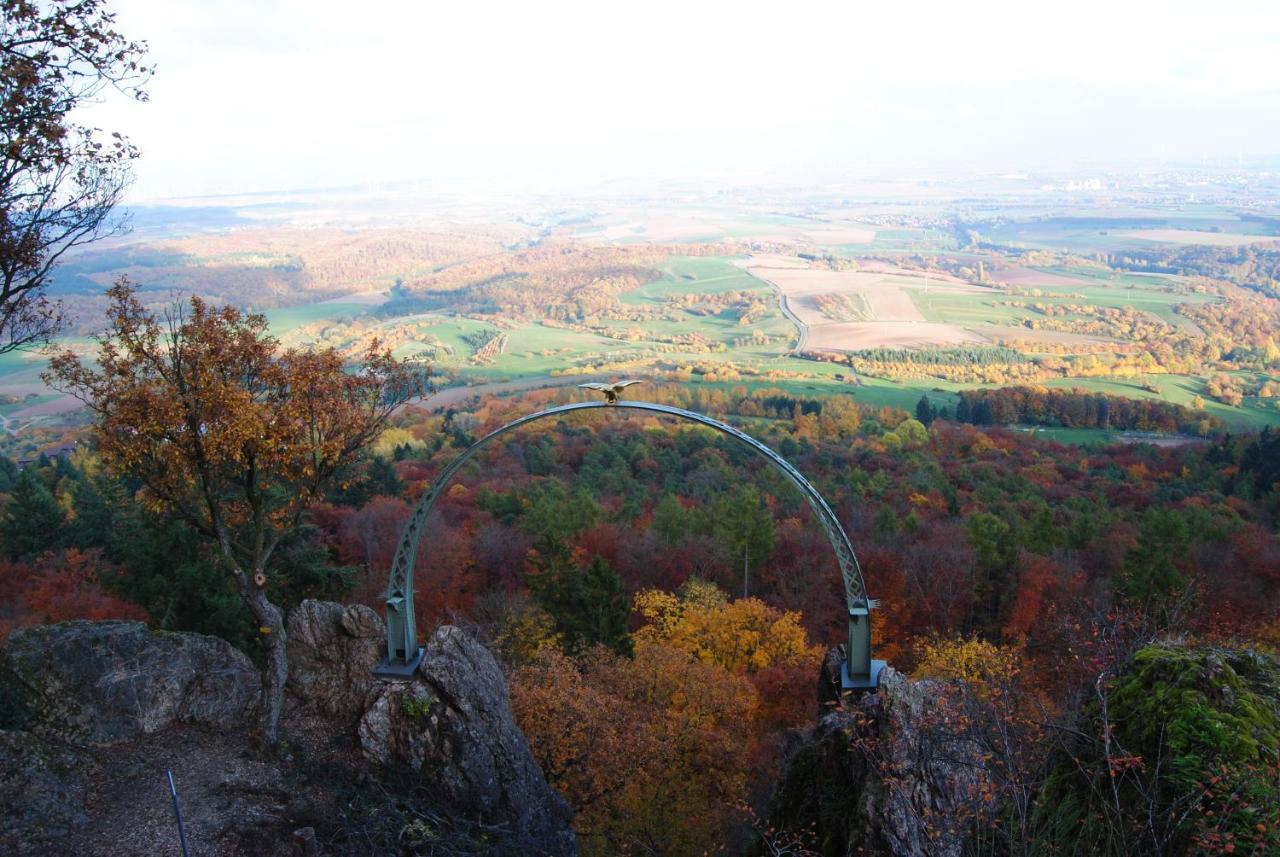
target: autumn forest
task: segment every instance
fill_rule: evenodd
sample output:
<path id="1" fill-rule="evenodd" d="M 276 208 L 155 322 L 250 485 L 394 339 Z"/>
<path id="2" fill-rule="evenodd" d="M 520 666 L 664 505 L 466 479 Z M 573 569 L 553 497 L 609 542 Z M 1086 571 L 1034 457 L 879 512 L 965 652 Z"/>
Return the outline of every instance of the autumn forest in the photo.
<path id="1" fill-rule="evenodd" d="M 839 9 L 762 17 L 726 8 L 709 28 L 692 7 L 609 20 L 609 10 L 444 9 L 293 9 L 79 0 L 0 0 L 0 853 L 536 857 L 986 857 L 1280 854 L 1280 187 L 1272 146 L 1266 80 L 1245 94 L 1262 105 L 1248 129 L 1225 118 L 1246 97 L 1200 67 L 1236 35 L 1162 11 L 1176 26 L 1098 56 L 1098 80 L 1054 51 L 1074 26 L 1091 46 L 1136 28 L 1073 8 L 1023 33 L 1038 12 L 954 22 L 936 8 L 885 25 L 837 23 Z M 1144 101 L 1116 111 L 1157 141 L 1097 111 L 1129 79 Z M 860 66 L 891 40 L 860 35 L 910 30 L 920 45 Z M 1227 65 L 1265 55 L 1266 20 Z M 1201 99 L 1164 125 L 1154 114 Z"/>

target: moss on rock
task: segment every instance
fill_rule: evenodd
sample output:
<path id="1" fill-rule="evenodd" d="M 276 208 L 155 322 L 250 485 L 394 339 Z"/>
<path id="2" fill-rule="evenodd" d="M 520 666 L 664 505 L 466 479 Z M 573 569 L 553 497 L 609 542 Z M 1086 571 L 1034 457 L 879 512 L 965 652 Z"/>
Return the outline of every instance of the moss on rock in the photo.
<path id="1" fill-rule="evenodd" d="M 1055 757 L 1039 803 L 1039 819 L 1049 847 L 1058 852 L 1128 854 L 1136 848 L 1177 854 L 1224 847 L 1280 849 L 1280 796 L 1276 780 L 1280 764 L 1280 661 L 1261 653 L 1210 647 L 1189 648 L 1173 644 L 1152 644 L 1140 650 L 1099 695 L 1085 707 L 1078 734 Z"/>

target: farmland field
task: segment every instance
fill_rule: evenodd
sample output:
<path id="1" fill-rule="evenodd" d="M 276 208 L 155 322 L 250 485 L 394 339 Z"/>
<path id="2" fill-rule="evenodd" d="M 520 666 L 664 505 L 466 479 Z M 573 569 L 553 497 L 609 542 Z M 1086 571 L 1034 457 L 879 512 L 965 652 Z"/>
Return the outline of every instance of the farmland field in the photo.
<path id="1" fill-rule="evenodd" d="M 1280 240 L 1280 236 L 1268 235 L 1255 235 L 1176 229 L 1161 229 L 1157 230 L 1146 230 L 1124 231 L 1117 234 L 1123 237 L 1158 243 L 1209 245 L 1213 246 L 1237 246 L 1243 244 L 1271 242 Z"/>
<path id="2" fill-rule="evenodd" d="M 400 357 L 429 362 L 440 384 L 519 385 L 577 376 L 661 375 L 693 384 L 771 385 L 796 392 L 850 395 L 870 405 L 912 408 L 922 393 L 953 404 L 955 390 L 1024 382 L 1204 405 L 1206 412 L 1235 426 L 1280 424 L 1280 364 L 1270 363 L 1280 344 L 1267 338 L 1260 292 L 1232 292 L 1217 276 L 1242 254 L 1275 253 L 1280 214 L 1212 204 L 1154 205 L 1053 204 L 1025 199 L 971 209 L 972 225 L 956 221 L 945 190 L 907 184 L 876 185 L 873 203 L 818 193 L 811 205 L 790 204 L 781 196 L 746 191 L 747 200 L 573 205 L 522 219 L 464 226 L 449 218 L 427 228 L 256 227 L 230 214 L 200 233 L 152 232 L 149 240 L 112 244 L 69 260 L 52 289 L 82 317 L 64 343 L 88 353 L 104 285 L 123 273 L 136 280 L 149 306 L 190 292 L 266 313 L 272 332 L 290 347 L 332 346 L 353 357 L 376 340 Z M 41 355 L 2 355 L 0 359 L 0 413 L 8 428 L 67 419 L 77 404 L 44 388 Z M 1156 372 L 1143 351 L 1159 344 L 1185 355 L 1211 339 L 1223 347 Z M 905 354 L 935 352 L 978 364 L 913 367 Z M 1163 266 L 1144 271 L 1125 265 L 1126 254 L 1157 254 Z M 1022 367 L 1008 371 L 984 362 L 1010 353 Z M 1222 325 L 1252 325 L 1247 345 Z M 1215 372 L 1235 387 L 1225 393 L 1208 383 Z M 878 349 L 896 353 L 886 364 L 865 357 Z M 1244 294 L 1256 303 L 1236 312 L 1230 305 Z M 1225 314 L 1197 312 L 1207 304 L 1228 305 Z M 1208 259 L 1210 279 L 1196 275 L 1199 259 Z"/>
<path id="3" fill-rule="evenodd" d="M 927 318 L 917 305 L 931 293 L 952 296 L 968 296 L 990 292 L 954 279 L 934 277 L 931 281 L 917 272 L 881 266 L 869 270 L 835 271 L 797 267 L 788 260 L 779 261 L 777 257 L 752 257 L 738 263 L 754 276 L 773 285 L 806 330 L 807 347 L 816 350 L 854 350 L 887 346 L 908 346 L 980 342 L 982 338 L 946 320 Z M 834 320 L 821 308 L 826 298 L 851 298 L 866 307 L 869 318 L 859 321 Z"/>

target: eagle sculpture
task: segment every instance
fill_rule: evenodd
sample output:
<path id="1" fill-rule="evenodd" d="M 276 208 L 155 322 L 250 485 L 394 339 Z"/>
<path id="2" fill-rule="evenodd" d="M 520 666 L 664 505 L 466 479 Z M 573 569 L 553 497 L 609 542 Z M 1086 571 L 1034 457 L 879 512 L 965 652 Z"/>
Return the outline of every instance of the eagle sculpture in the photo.
<path id="1" fill-rule="evenodd" d="M 594 390 L 602 393 L 606 396 L 606 404 L 613 405 L 617 404 L 619 396 L 625 388 L 633 384 L 641 383 L 643 379 L 634 379 L 615 382 L 611 384 L 600 383 L 599 382 L 580 384 L 579 387 Z"/>

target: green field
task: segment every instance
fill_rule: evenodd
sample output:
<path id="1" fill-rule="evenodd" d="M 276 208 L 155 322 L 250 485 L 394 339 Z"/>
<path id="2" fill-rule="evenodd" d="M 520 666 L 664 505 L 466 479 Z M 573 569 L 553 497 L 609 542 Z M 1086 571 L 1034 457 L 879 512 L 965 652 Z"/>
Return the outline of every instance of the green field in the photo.
<path id="1" fill-rule="evenodd" d="M 640 319 L 590 319 L 574 329 L 540 321 L 488 320 L 430 313 L 379 319 L 373 306 L 354 302 L 320 303 L 267 310 L 271 331 L 292 346 L 320 336 L 324 343 L 342 344 L 346 324 L 356 324 L 351 336 L 385 332 L 397 357 L 426 356 L 448 377 L 472 384 L 563 374 L 644 374 L 654 368 L 735 366 L 742 380 L 706 382 L 696 373 L 691 384 L 770 386 L 801 396 L 848 395 L 871 407 L 889 406 L 912 411 L 923 392 L 939 407 L 956 404 L 956 391 L 968 386 L 927 378 L 898 382 L 856 375 L 851 367 L 791 357 L 798 333 L 778 308 L 775 288 L 736 267 L 734 257 L 670 257 L 659 267 L 659 277 L 618 296 L 624 310 L 644 311 Z M 1072 283 L 1025 284 L 1019 291 L 1039 290 L 1037 295 L 1007 294 L 995 289 L 969 294 L 920 289 L 918 276 L 884 274 L 884 283 L 912 286 L 906 290 L 927 321 L 970 327 L 989 324 L 1017 326 L 1045 315 L 1009 302 L 1135 308 L 1194 334 L 1196 325 L 1173 311 L 1178 304 L 1211 301 L 1219 298 L 1190 291 L 1182 277 L 1122 274 L 1100 265 L 1049 265 L 1032 269 Z M 1061 378 L 1046 382 L 1046 386 L 1083 389 L 1136 398 L 1157 397 L 1189 406 L 1197 395 L 1206 399 L 1208 412 L 1234 426 L 1280 425 L 1280 401 L 1249 397 L 1239 409 L 1208 400 L 1200 377 L 1152 375 L 1133 380 Z M 954 252 L 954 235 L 933 228 L 877 228 L 874 244 L 826 248 L 850 256 L 948 249 L 954 259 L 973 255 Z M 0 355 L 0 391 L 22 396 L 21 402 L 0 407 L 0 416 L 52 398 L 38 379 L 45 360 L 29 355 Z M 743 325 L 736 309 L 704 301 L 691 307 L 670 300 L 690 295 L 706 299 L 732 292 L 754 296 L 766 309 Z M 463 337 L 498 328 L 508 337 L 503 352 L 488 364 L 474 361 L 474 346 Z M 738 218 L 739 227 L 812 226 L 815 220 L 764 214 Z M 1104 431 L 1041 428 L 1039 435 L 1078 444 L 1109 439 Z M 1184 219 L 1188 228 L 1206 229 L 1213 225 L 1204 213 Z M 1097 232 L 1079 226 L 1079 240 L 1098 250 Z M 705 346 L 661 341 L 695 334 Z M 1072 227 L 1053 227 L 1060 241 L 1072 242 Z M 1026 233 L 1040 227 L 1023 223 L 1008 227 Z M 1072 313 L 1057 319 L 1086 320 L 1088 316 Z M 752 338 L 756 331 L 769 339 L 763 343 Z M 304 336 L 300 329 L 319 324 Z"/>
<path id="2" fill-rule="evenodd" d="M 604 320 L 599 325 L 620 336 L 631 329 L 641 329 L 655 337 L 697 334 L 713 346 L 723 346 L 723 350 L 703 352 L 652 339 L 630 340 L 532 322 L 520 324 L 509 331 L 509 341 L 503 354 L 492 364 L 460 366 L 465 377 L 486 380 L 518 377 L 642 359 L 682 364 L 703 361 L 748 365 L 777 357 L 788 349 L 796 336 L 794 328 L 777 308 L 773 289 L 732 264 L 731 257 L 672 257 L 660 269 L 662 277 L 621 295 L 623 305 L 676 311 L 676 320 L 659 319 L 642 321 Z M 705 316 L 669 306 L 668 298 L 687 295 L 715 295 L 727 292 L 745 292 L 757 295 L 769 310 L 748 325 L 741 325 L 729 310 Z M 734 343 L 756 331 L 784 340 L 765 345 Z"/>
<path id="3" fill-rule="evenodd" d="M 749 325 L 740 325 L 730 311 L 704 315 L 678 310 L 676 320 L 602 321 L 601 326 L 620 335 L 637 327 L 656 337 L 696 333 L 721 350 L 710 353 L 681 349 L 654 339 L 628 340 L 534 322 L 520 323 L 508 330 L 505 352 L 488 365 L 470 362 L 472 348 L 461 337 L 493 325 L 472 319 L 436 317 L 423 319 L 415 331 L 453 347 L 453 357 L 436 357 L 437 364 L 471 383 L 585 371 L 632 361 L 668 365 L 731 364 L 754 373 L 777 372 L 805 377 L 770 380 L 748 373 L 737 384 L 774 386 L 797 395 L 847 394 L 872 407 L 892 406 L 912 411 L 923 392 L 938 406 L 955 403 L 955 391 L 966 386 L 928 378 L 897 382 L 862 376 L 856 384 L 850 367 L 790 357 L 788 352 L 796 337 L 793 325 L 779 312 L 774 289 L 736 266 L 732 257 L 671 257 L 660 268 L 660 277 L 620 296 L 623 305 L 671 311 L 670 297 L 709 296 L 732 291 L 757 295 L 770 309 Z M 1118 274 L 1102 267 L 1052 266 L 1036 270 L 1077 279 L 1079 284 L 1035 285 L 1041 296 L 1006 296 L 1001 293 L 960 294 L 913 289 L 909 293 L 927 320 L 965 326 L 990 323 L 1014 325 L 1044 316 L 1026 307 L 1002 305 L 1003 300 L 1134 308 L 1188 330 L 1195 325 L 1172 310 L 1177 304 L 1217 300 L 1212 296 L 1186 291 L 1180 278 Z M 1186 406 L 1204 393 L 1202 379 L 1186 376 L 1151 375 L 1136 380 L 1067 378 L 1048 381 L 1045 386 L 1084 389 L 1137 398 L 1160 397 Z M 325 319 L 335 320 L 365 313 L 369 307 L 352 304 L 319 304 L 269 312 L 274 332 Z M 1280 409 L 1275 400 L 1250 399 L 1240 409 L 1207 400 L 1207 412 L 1235 426 L 1280 425 Z M 1086 430 L 1052 430 L 1056 437 L 1073 442 L 1105 439 L 1105 433 Z M 778 339 L 767 344 L 736 343 L 756 330 Z M 428 346 L 412 341 L 396 348 L 397 357 L 421 353 Z M 386 319 L 386 326 L 403 324 L 406 319 Z M 1148 382 L 1160 390 L 1158 395 L 1142 388 Z"/>
<path id="4" fill-rule="evenodd" d="M 1148 313 L 1170 324 L 1191 332 L 1199 331 L 1195 323 L 1173 311 L 1180 304 L 1204 303 L 1219 300 L 1215 296 L 1188 291 L 1176 277 L 1111 274 L 1104 269 L 1077 267 L 1047 267 L 1032 269 L 1060 277 L 1065 276 L 1077 279 L 1079 284 L 1049 283 L 1024 286 L 1021 291 L 1037 290 L 1039 295 L 993 293 L 989 295 L 912 292 L 913 300 L 927 320 L 961 325 L 991 323 L 1021 325 L 1025 320 L 1044 319 L 1044 315 L 1026 306 L 1010 306 L 1009 301 L 1028 304 L 1077 305 L 1132 309 Z M 1088 316 L 1069 314 L 1058 318 L 1084 320 Z"/>
<path id="5" fill-rule="evenodd" d="M 277 308 L 265 311 L 272 333 L 277 337 L 286 335 L 301 326 L 320 321 L 328 321 L 347 320 L 368 314 L 373 307 L 366 304 L 352 303 L 318 303 Z"/>

